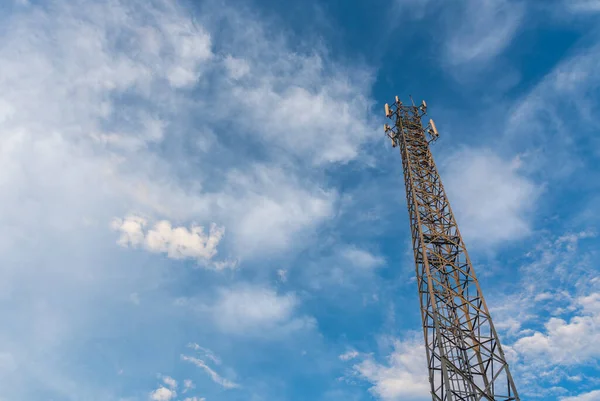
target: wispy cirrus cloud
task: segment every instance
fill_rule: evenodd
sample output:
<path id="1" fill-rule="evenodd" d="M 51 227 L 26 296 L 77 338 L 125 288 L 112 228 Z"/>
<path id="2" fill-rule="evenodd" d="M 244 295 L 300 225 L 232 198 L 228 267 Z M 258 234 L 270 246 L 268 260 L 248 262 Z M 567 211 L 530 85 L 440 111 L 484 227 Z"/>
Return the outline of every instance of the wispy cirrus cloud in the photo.
<path id="1" fill-rule="evenodd" d="M 573 12 L 580 13 L 580 12 L 587 13 L 591 13 L 600 12 L 600 1 L 596 0 L 564 0 L 564 7 Z"/>
<path id="2" fill-rule="evenodd" d="M 444 39 L 440 41 L 440 54 L 445 65 L 454 71 L 465 67 L 471 72 L 486 67 L 509 46 L 518 33 L 527 12 L 527 3 L 517 0 L 464 0 L 450 3 L 438 0 L 422 0 L 418 1 L 396 0 L 393 5 L 400 18 L 404 17 L 431 22 L 435 20 L 436 30 L 442 30 Z"/>
<path id="3" fill-rule="evenodd" d="M 181 359 L 184 361 L 189 362 L 200 368 L 210 377 L 212 381 L 227 389 L 231 389 L 239 387 L 238 384 L 225 378 L 220 375 L 213 369 L 204 361 L 198 358 L 190 356 L 185 355 L 181 355 Z"/>
<path id="4" fill-rule="evenodd" d="M 525 12 L 525 4 L 519 1 L 503 0 L 487 0 L 481 1 L 467 0 L 460 3 L 460 17 L 447 24 L 448 37 L 444 49 L 447 61 L 452 65 L 458 66 L 463 65 L 485 63 L 489 62 L 501 53 L 512 41 L 521 25 Z"/>
<path id="5" fill-rule="evenodd" d="M 138 216 L 129 216 L 123 219 L 114 219 L 111 225 L 113 229 L 121 233 L 117 243 L 122 246 L 135 248 L 141 246 L 151 252 L 158 253 L 166 253 L 169 258 L 180 259 L 192 258 L 200 261 L 212 259 L 217 253 L 217 247 L 224 234 L 224 228 L 220 227 L 213 223 L 208 233 L 200 226 L 191 226 L 189 230 L 185 227 L 173 227 L 169 221 L 158 221 L 151 229 L 145 230 L 148 223 L 145 218 Z M 228 268 L 232 265 L 223 265 Z"/>

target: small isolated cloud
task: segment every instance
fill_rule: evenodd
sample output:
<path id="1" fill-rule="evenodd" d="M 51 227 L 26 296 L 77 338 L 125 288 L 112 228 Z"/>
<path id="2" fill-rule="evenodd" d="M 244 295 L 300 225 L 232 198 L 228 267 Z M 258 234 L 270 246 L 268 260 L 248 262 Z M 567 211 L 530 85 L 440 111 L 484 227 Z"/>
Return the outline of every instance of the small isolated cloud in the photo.
<path id="1" fill-rule="evenodd" d="M 270 333 L 274 335 L 314 326 L 314 319 L 307 317 L 295 317 L 294 314 L 299 302 L 294 294 L 279 295 L 276 291 L 267 287 L 246 285 L 221 290 L 217 301 L 212 308 L 216 324 L 224 331 L 237 334 L 261 334 Z"/>
<path id="2" fill-rule="evenodd" d="M 377 267 L 385 264 L 385 260 L 381 257 L 373 254 L 368 251 L 354 247 L 345 247 L 341 252 L 341 256 L 349 263 L 356 267 L 360 268 L 369 269 Z"/>
<path id="3" fill-rule="evenodd" d="M 278 269 L 277 272 L 277 274 L 281 282 L 287 282 L 288 277 L 287 276 L 287 270 L 283 269 Z"/>
<path id="4" fill-rule="evenodd" d="M 354 359 L 359 356 L 359 353 L 358 352 L 354 350 L 350 350 L 343 354 L 339 355 L 339 359 L 343 361 L 348 361 Z"/>
<path id="5" fill-rule="evenodd" d="M 371 357 L 358 364 L 354 365 L 353 369 L 358 375 L 372 384 L 371 393 L 378 398 L 385 401 L 417 401 L 430 399 L 430 391 L 424 345 L 416 340 L 410 340 L 404 341 L 396 340 L 394 344 L 394 350 L 387 358 L 387 362 L 382 364 L 378 363 Z"/>
<path id="6" fill-rule="evenodd" d="M 205 371 L 214 382 L 218 384 L 227 389 L 237 388 L 239 385 L 221 376 L 214 370 L 210 367 L 202 360 L 191 356 L 181 355 L 181 360 L 189 362 L 195 365 Z"/>
<path id="7" fill-rule="evenodd" d="M 596 390 L 589 392 L 580 394 L 575 396 L 565 397 L 560 398 L 560 401 L 595 401 L 600 400 L 600 390 Z"/>
<path id="8" fill-rule="evenodd" d="M 447 160 L 442 176 L 446 189 L 461 230 L 469 244 L 484 246 L 495 245 L 503 241 L 524 237 L 530 233 L 530 223 L 528 215 L 540 192 L 540 188 L 520 172 L 520 162 L 518 158 L 511 160 L 503 159 L 488 149 L 464 149 Z"/>
<path id="9" fill-rule="evenodd" d="M 181 391 L 185 394 L 188 391 L 194 388 L 195 388 L 195 386 L 191 379 L 185 379 L 183 383 L 184 387 L 183 391 Z"/>
<path id="10" fill-rule="evenodd" d="M 163 376 L 163 381 L 168 387 L 172 389 L 176 389 L 177 387 L 177 381 L 171 377 L 167 376 L 165 376 L 164 378 Z"/>
<path id="11" fill-rule="evenodd" d="M 150 394 L 150 399 L 153 401 L 169 401 L 176 397 L 176 392 L 173 390 L 161 386 Z"/>
<path id="12" fill-rule="evenodd" d="M 196 397 L 188 397 L 183 400 L 185 401 L 206 401 L 206 400 L 203 396 L 202 398 Z"/>
<path id="13" fill-rule="evenodd" d="M 184 259 L 189 258 L 201 261 L 211 260 L 217 253 L 217 247 L 224 234 L 224 229 L 213 223 L 207 235 L 203 227 L 192 225 L 189 230 L 185 227 L 172 227 L 171 223 L 165 220 L 157 222 L 154 227 L 146 231 L 145 229 L 148 224 L 147 220 L 138 216 L 129 216 L 123 219 L 113 219 L 112 228 L 121 233 L 117 243 L 124 247 L 142 247 L 150 252 L 159 253 L 165 253 L 172 259 Z M 231 267 L 225 263 L 224 267 Z"/>

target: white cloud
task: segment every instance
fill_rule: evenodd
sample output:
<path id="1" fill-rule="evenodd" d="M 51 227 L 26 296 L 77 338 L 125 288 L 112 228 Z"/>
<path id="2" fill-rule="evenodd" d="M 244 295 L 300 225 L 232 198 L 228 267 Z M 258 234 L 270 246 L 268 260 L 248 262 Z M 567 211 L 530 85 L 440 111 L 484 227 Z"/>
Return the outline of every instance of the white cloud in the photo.
<path id="1" fill-rule="evenodd" d="M 238 75 L 244 74 L 242 79 L 223 89 L 229 99 L 235 99 L 238 112 L 243 112 L 246 118 L 242 120 L 245 129 L 255 134 L 263 141 L 274 145 L 273 150 L 279 154 L 281 149 L 294 156 L 294 160 L 304 160 L 317 165 L 344 162 L 358 158 L 361 145 L 378 138 L 377 129 L 369 111 L 374 102 L 368 97 L 374 77 L 373 71 L 363 68 L 351 68 L 333 63 L 316 50 L 310 53 L 290 51 L 283 46 L 284 42 L 274 43 L 263 39 L 268 35 L 262 26 L 251 24 L 246 27 L 248 34 L 238 38 L 239 54 L 231 54 L 236 58 L 227 60 L 229 74 Z M 248 69 L 253 74 L 245 74 Z"/>
<path id="2" fill-rule="evenodd" d="M 176 397 L 176 392 L 173 390 L 169 389 L 165 387 L 160 387 L 154 391 L 150 394 L 150 399 L 153 401 L 169 401 L 175 397 Z"/>
<path id="3" fill-rule="evenodd" d="M 451 64 L 456 65 L 471 63 L 488 62 L 499 54 L 510 44 L 520 25 L 524 15 L 525 9 L 522 2 L 506 0 L 468 0 L 463 2 L 464 6 L 460 18 L 454 18 L 447 29 L 448 35 L 445 51 L 447 59 Z"/>
<path id="4" fill-rule="evenodd" d="M 184 401 L 206 401 L 206 400 L 203 396 L 202 398 L 198 397 L 187 397 L 189 398 L 185 398 Z"/>
<path id="5" fill-rule="evenodd" d="M 299 302 L 294 294 L 279 295 L 272 289 L 267 287 L 246 285 L 221 290 L 218 299 L 212 307 L 213 316 L 218 326 L 225 332 L 248 335 L 260 334 L 261 336 L 270 335 L 276 335 L 315 326 L 314 319 L 304 316 L 296 317 L 295 312 Z"/>
<path id="6" fill-rule="evenodd" d="M 345 353 L 340 355 L 339 354 L 339 359 L 341 359 L 343 361 L 348 361 L 354 359 L 360 355 L 356 350 L 350 350 Z"/>
<path id="7" fill-rule="evenodd" d="M 584 336 L 589 336 L 591 342 L 597 335 L 594 322 L 600 312 L 595 310 L 599 303 L 594 294 L 598 294 L 598 282 L 594 255 L 587 250 L 594 232 L 582 231 L 574 233 L 570 232 L 556 237 L 547 231 L 538 234 L 539 241 L 526 255 L 518 271 L 519 281 L 511 286 L 514 294 L 501 289 L 495 294 L 497 298 L 488 298 L 495 325 L 500 332 L 504 350 L 510 365 L 513 376 L 518 378 L 518 386 L 524 396 L 543 395 L 556 398 L 567 393 L 561 386 L 568 386 L 569 381 L 586 380 L 581 373 L 594 363 L 595 351 L 586 345 Z"/>
<path id="8" fill-rule="evenodd" d="M 350 263 L 354 266 L 359 268 L 370 269 L 381 266 L 381 265 L 385 264 L 385 259 L 379 256 L 374 255 L 368 251 L 354 247 L 347 247 L 341 250 L 341 255 L 346 261 Z"/>
<path id="9" fill-rule="evenodd" d="M 465 237 L 468 245 L 481 246 L 495 245 L 500 242 L 527 236 L 530 232 L 530 213 L 541 189 L 519 171 L 520 166 L 519 159 L 505 160 L 488 149 L 464 149 L 445 161 L 442 178 L 462 233 Z"/>
<path id="10" fill-rule="evenodd" d="M 262 121 L 261 129 L 266 139 L 301 157 L 308 157 L 316 164 L 324 164 L 334 162 L 344 162 L 357 158 L 359 145 L 374 135 L 375 129 L 362 123 L 370 104 L 365 97 L 357 97 L 344 82 L 336 82 L 332 76 L 329 86 L 318 89 L 311 89 L 303 87 L 291 87 L 282 92 L 271 85 L 245 89 L 237 89 L 234 94 L 248 110 L 255 111 L 247 122 L 257 126 Z M 340 107 L 335 98 L 350 98 L 344 107 Z M 267 107 L 256 107 L 261 103 Z M 313 61 L 318 65 L 320 61 Z"/>
<path id="11" fill-rule="evenodd" d="M 589 392 L 580 394 L 576 396 L 565 397 L 561 397 L 559 401 L 596 401 L 600 399 L 600 390 L 596 390 Z"/>
<path id="12" fill-rule="evenodd" d="M 600 12 L 600 0 L 564 0 L 564 4 L 567 10 L 574 12 L 583 12 L 587 13 L 589 12 L 593 13 L 596 12 Z"/>
<path id="13" fill-rule="evenodd" d="M 534 165 L 530 168 L 543 177 L 548 177 L 553 180 L 567 179 L 579 172 L 587 174 L 589 168 L 584 162 L 589 152 L 600 155 L 600 143 L 596 139 L 597 128 L 600 123 L 597 110 L 600 99 L 597 94 L 600 87 L 600 73 L 597 67 L 597 61 L 600 56 L 600 46 L 595 40 L 591 45 L 584 43 L 577 44 L 571 53 L 556 65 L 527 95 L 515 102 L 515 106 L 510 112 L 504 141 L 511 141 L 516 148 L 528 147 L 532 152 Z M 584 142 L 590 144 L 583 149 L 579 145 Z"/>
<path id="14" fill-rule="evenodd" d="M 237 388 L 239 385 L 221 376 L 204 362 L 203 360 L 197 358 L 184 355 L 181 355 L 181 359 L 185 361 L 189 362 L 195 365 L 205 371 L 214 382 L 218 384 L 227 389 Z"/>
<path id="15" fill-rule="evenodd" d="M 287 282 L 288 277 L 287 276 L 288 273 L 287 270 L 283 269 L 278 269 L 277 272 L 277 274 L 281 282 Z"/>
<path id="16" fill-rule="evenodd" d="M 248 74 L 250 70 L 250 66 L 245 60 L 236 58 L 229 55 L 224 58 L 224 63 L 230 77 L 237 80 L 243 77 Z"/>
<path id="17" fill-rule="evenodd" d="M 134 216 L 129 216 L 124 219 L 114 219 L 111 223 L 111 227 L 115 230 L 120 231 L 121 235 L 116 243 L 124 247 L 130 246 L 134 247 L 143 244 L 145 239 L 144 227 L 148 224 L 145 218 Z"/>
<path id="18" fill-rule="evenodd" d="M 439 0 L 395 0 L 394 5 L 400 17 L 407 15 L 414 19 L 422 19 L 427 16 L 430 21 L 434 21 L 442 31 L 444 39 L 442 53 L 444 58 L 451 66 L 460 67 L 471 67 L 480 66 L 491 61 L 505 50 L 518 32 L 527 11 L 524 3 L 518 0 L 466 0 L 450 3 Z M 433 20 L 432 14 L 441 15 L 441 20 Z"/>
<path id="19" fill-rule="evenodd" d="M 170 388 L 174 390 L 177 388 L 177 381 L 171 377 L 167 376 L 166 376 L 164 377 L 163 378 L 163 382 Z"/>
<path id="20" fill-rule="evenodd" d="M 573 301 L 577 293 L 593 293 L 595 273 L 593 264 L 590 263 L 589 256 L 581 251 L 581 242 L 596 235 L 590 231 L 582 231 L 575 233 L 568 233 L 555 237 L 548 233 L 543 233 L 537 245 L 526 254 L 526 263 L 519 267 L 520 282 L 515 289 L 515 293 L 508 295 L 503 292 L 500 298 L 490 302 L 492 306 L 491 311 L 496 328 L 504 332 L 508 336 L 521 336 L 531 334 L 530 330 L 525 327 L 535 321 L 539 323 L 542 312 L 555 314 L 562 310 L 574 310 Z M 523 305 L 529 305 L 533 308 L 523 308 Z"/>
<path id="21" fill-rule="evenodd" d="M 545 323 L 543 332 L 537 331 L 530 335 L 520 338 L 514 345 L 515 350 L 523 357 L 527 359 L 534 365 L 565 365 L 584 364 L 600 357 L 600 351 L 596 345 L 600 340 L 600 293 L 593 293 L 589 295 L 579 297 L 574 301 L 575 305 L 580 311 L 568 320 L 552 317 Z"/>
<path id="22" fill-rule="evenodd" d="M 430 399 L 430 391 L 424 345 L 416 340 L 401 341 L 397 339 L 394 344 L 394 351 L 389 355 L 385 364 L 380 364 L 369 358 L 358 364 L 354 365 L 354 371 L 374 386 L 369 389 L 375 396 L 385 401 L 424 401 Z"/>
<path id="23" fill-rule="evenodd" d="M 368 116 L 369 74 L 295 47 L 261 32 L 261 24 L 238 9 L 204 7 L 202 12 L 167 0 L 102 2 L 55 0 L 50 7 L 33 6 L 1 14 L 0 67 L 0 181 L 0 269 L 2 273 L 2 312 L 28 318 L 1 333 L 2 343 L 14 345 L 10 352 L 19 363 L 19 376 L 35 383 L 30 391 L 66 399 L 119 399 L 95 381 L 70 382 L 73 353 L 64 353 L 67 344 L 87 344 L 99 324 L 93 316 L 105 316 L 102 329 L 116 336 L 129 335 L 118 322 L 127 315 L 133 328 L 149 306 L 162 300 L 164 279 L 149 260 L 143 274 L 128 254 L 111 252 L 107 245 L 112 241 L 105 231 L 81 225 L 82 217 L 91 222 L 104 222 L 131 211 L 147 216 L 160 216 L 182 227 L 155 226 L 138 220 L 124 228 L 124 243 L 146 247 L 178 257 L 206 257 L 217 249 L 208 243 L 199 251 L 197 238 L 203 236 L 188 225 L 193 221 L 217 221 L 227 227 L 235 253 L 247 258 L 301 247 L 311 236 L 302 237 L 334 214 L 336 193 L 310 171 L 313 161 L 346 161 L 359 154 L 360 145 L 370 138 Z M 271 93 L 267 102 L 240 105 L 232 119 L 230 104 L 246 100 L 235 99 L 234 81 L 223 67 L 222 53 L 246 62 L 251 71 L 242 76 L 243 66 L 236 69 L 241 93 Z M 275 105 L 298 107 L 292 129 L 298 136 L 289 143 L 281 139 L 264 140 L 282 127 L 270 109 Z M 189 154 L 182 150 L 199 128 L 215 131 L 209 152 Z M 132 316 L 118 302 L 139 291 L 145 300 Z M 0 375 L 0 385 L 11 399 L 23 396 L 10 378 Z M 152 311 L 157 321 L 178 319 L 162 307 Z M 307 132 L 315 124 L 321 133 L 335 132 L 336 141 Z M 292 142 L 304 134 L 310 137 L 298 151 Z M 220 18 L 219 12 L 231 12 L 236 23 Z M 322 116 L 310 100 L 323 101 Z M 354 126 L 348 138 L 343 131 L 350 122 Z M 308 157 L 281 163 L 300 154 Z M 342 128 L 333 112 L 342 114 Z M 148 245 L 149 230 L 155 240 Z M 211 111 L 224 110 L 225 117 Z M 266 25 L 265 32 L 278 31 Z M 240 38 L 248 42 L 238 47 Z M 227 31 L 231 37 L 216 34 Z"/>
<path id="24" fill-rule="evenodd" d="M 219 365 L 221 364 L 221 359 L 213 352 L 209 349 L 202 347 L 195 343 L 194 343 L 187 345 L 191 348 L 202 353 L 205 357 L 209 359 L 216 364 Z"/>
<path id="25" fill-rule="evenodd" d="M 327 192 L 317 188 L 303 188 L 302 184 L 289 176 L 281 168 L 269 168 L 262 166 L 256 166 L 252 171 L 253 175 L 245 174 L 239 171 L 233 171 L 228 175 L 229 185 L 235 188 L 234 192 L 219 201 L 238 217 L 237 230 L 233 234 L 236 238 L 238 253 L 245 255 L 261 252 L 265 254 L 289 248 L 293 239 L 307 229 L 328 218 L 334 213 L 333 205 L 337 195 L 333 192 Z M 239 201 L 239 191 L 245 195 L 244 203 Z"/>
<path id="26" fill-rule="evenodd" d="M 195 386 L 191 379 L 185 379 L 183 383 L 184 385 L 183 393 L 185 393 L 190 390 L 195 388 Z"/>
<path id="27" fill-rule="evenodd" d="M 207 235 L 203 227 L 192 225 L 189 230 L 184 227 L 173 227 L 169 221 L 158 221 L 151 230 L 144 232 L 147 221 L 143 218 L 136 216 L 129 216 L 123 219 L 114 219 L 112 223 L 113 229 L 122 232 L 117 243 L 125 247 L 135 247 L 142 246 L 150 252 L 165 253 L 172 259 L 183 259 L 190 258 L 200 260 L 208 260 L 214 257 L 217 253 L 216 249 L 224 234 L 224 229 L 213 223 Z"/>

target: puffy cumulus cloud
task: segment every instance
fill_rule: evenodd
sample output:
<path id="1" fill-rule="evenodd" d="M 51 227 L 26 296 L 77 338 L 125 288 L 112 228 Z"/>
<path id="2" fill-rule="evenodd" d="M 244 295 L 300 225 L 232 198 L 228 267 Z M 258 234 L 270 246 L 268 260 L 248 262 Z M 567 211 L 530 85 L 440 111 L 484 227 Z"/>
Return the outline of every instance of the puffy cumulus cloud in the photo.
<path id="1" fill-rule="evenodd" d="M 600 357 L 600 352 L 596 345 L 600 339 L 600 293 L 595 293 L 576 298 L 574 305 L 579 311 L 568 320 L 552 317 L 545 323 L 543 332 L 536 331 L 519 339 L 514 345 L 514 349 L 530 364 L 543 366 L 584 364 L 595 360 Z"/>
<path id="2" fill-rule="evenodd" d="M 181 359 L 184 361 L 189 362 L 200 368 L 210 377 L 212 381 L 227 389 L 236 388 L 240 386 L 234 382 L 227 379 L 221 376 L 204 361 L 198 358 L 193 357 L 184 355 L 181 355 Z"/>
<path id="3" fill-rule="evenodd" d="M 517 337 L 527 332 L 529 323 L 539 322 L 540 317 L 546 313 L 559 313 L 572 307 L 573 298 L 578 291 L 583 293 L 593 291 L 594 282 L 598 280 L 595 277 L 594 267 L 590 262 L 590 257 L 585 250 L 585 243 L 581 242 L 596 236 L 594 232 L 587 231 L 573 232 L 554 237 L 550 233 L 540 236 L 540 240 L 526 256 L 526 262 L 519 269 L 520 280 L 517 286 L 517 292 L 510 294 L 504 293 L 498 294 L 496 299 L 490 298 L 491 312 L 494 319 L 495 327 L 508 337 Z M 530 305 L 530 308 L 524 308 L 523 305 Z"/>
<path id="4" fill-rule="evenodd" d="M 499 242 L 526 236 L 530 233 L 530 218 L 528 214 L 541 190 L 535 183 L 520 172 L 520 159 L 507 160 L 503 159 L 490 150 L 466 148 L 445 161 L 442 174 L 446 190 L 462 232 L 468 243 L 477 246 L 495 245 Z"/>
<path id="5" fill-rule="evenodd" d="M 306 316 L 296 316 L 296 311 L 299 301 L 294 294 L 287 294 L 281 295 L 271 288 L 261 286 L 244 285 L 226 289 L 221 289 L 217 301 L 211 308 L 214 319 L 222 331 L 239 335 L 258 335 L 262 336 L 271 335 L 276 336 L 302 329 L 312 328 L 315 324 L 314 318 Z"/>
<path id="6" fill-rule="evenodd" d="M 370 391 L 377 397 L 385 401 L 397 401 L 401 400 L 412 401 L 424 401 L 430 398 L 430 387 L 427 379 L 428 377 L 424 345 L 416 340 L 402 341 L 397 339 L 394 343 L 394 350 L 387 358 L 387 363 L 380 364 L 370 357 L 358 364 L 354 365 L 353 369 L 358 375 L 372 384 Z"/>
<path id="7" fill-rule="evenodd" d="M 176 389 L 177 387 L 177 381 L 171 377 L 167 376 L 165 376 L 164 378 L 163 376 L 163 381 L 168 387 L 172 389 Z"/>
<path id="8" fill-rule="evenodd" d="M 600 390 L 596 390 L 589 392 L 580 394 L 575 396 L 563 397 L 560 398 L 560 401 L 595 401 L 599 399 L 600 399 Z M 599 8 L 600 10 L 600 6 L 599 4 Z"/>
<path id="9" fill-rule="evenodd" d="M 199 260 L 209 260 L 217 254 L 217 247 L 224 234 L 224 229 L 213 223 L 207 235 L 203 227 L 193 225 L 189 230 L 184 227 L 177 227 L 173 228 L 171 223 L 165 220 L 157 222 L 152 229 L 144 233 L 144 228 L 147 224 L 146 220 L 138 216 L 129 216 L 124 219 L 115 219 L 112 223 L 113 229 L 122 232 L 117 243 L 125 247 L 135 247 L 142 246 L 150 252 L 161 253 L 166 253 L 170 258 L 177 259 L 193 258 Z M 221 268 L 233 266 L 224 263 Z"/>
<path id="10" fill-rule="evenodd" d="M 514 294 L 503 289 L 492 298 L 488 299 L 495 325 L 500 332 L 504 350 L 520 391 L 526 396 L 545 396 L 553 398 L 569 393 L 561 387 L 570 388 L 574 382 L 589 383 L 595 369 L 595 364 L 598 354 L 586 341 L 597 341 L 598 334 L 596 329 L 599 312 L 596 308 L 600 305 L 597 298 L 599 280 L 596 270 L 594 241 L 590 240 L 595 235 L 592 231 L 568 232 L 558 236 L 548 232 L 539 236 L 538 242 L 526 255 L 518 271 L 519 280 L 512 285 Z"/>
<path id="11" fill-rule="evenodd" d="M 150 395 L 150 399 L 153 401 L 169 401 L 176 397 L 176 393 L 174 390 L 164 387 L 159 387 L 159 388 L 153 391 Z"/>

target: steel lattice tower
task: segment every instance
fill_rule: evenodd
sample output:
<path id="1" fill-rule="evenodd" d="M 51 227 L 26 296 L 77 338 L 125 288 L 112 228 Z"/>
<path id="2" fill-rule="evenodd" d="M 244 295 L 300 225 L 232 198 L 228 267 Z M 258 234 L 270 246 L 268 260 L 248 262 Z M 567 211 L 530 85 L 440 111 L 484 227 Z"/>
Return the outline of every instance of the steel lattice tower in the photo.
<path id="1" fill-rule="evenodd" d="M 425 101 L 419 106 L 405 105 L 397 98 L 393 106 L 385 105 L 386 116 L 394 122 L 392 128 L 386 124 L 384 128 L 394 147 L 398 146 L 401 153 L 420 301 L 431 391 L 434 401 L 503 401 L 520 400 L 497 334 L 446 194 L 428 145 L 437 139 L 438 132 L 432 119 L 425 128 L 420 120 L 426 113 Z"/>

